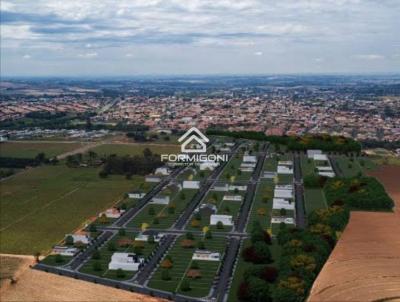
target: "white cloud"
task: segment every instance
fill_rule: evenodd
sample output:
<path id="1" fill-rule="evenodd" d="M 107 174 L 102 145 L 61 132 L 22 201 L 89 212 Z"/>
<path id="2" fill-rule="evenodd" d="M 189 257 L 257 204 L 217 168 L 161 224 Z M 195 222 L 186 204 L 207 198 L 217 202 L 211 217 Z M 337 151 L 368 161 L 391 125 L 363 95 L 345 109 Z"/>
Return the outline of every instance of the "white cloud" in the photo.
<path id="1" fill-rule="evenodd" d="M 262 56 L 263 54 L 264 53 L 260 51 L 256 51 L 255 53 L 254 51 L 254 55 L 258 56 Z"/>
<path id="2" fill-rule="evenodd" d="M 96 52 L 89 52 L 87 53 L 82 53 L 78 55 L 79 57 L 84 58 L 94 58 L 98 56 L 98 53 Z"/>
<path id="3" fill-rule="evenodd" d="M 31 57 L 31 55 L 27 54 L 26 54 L 21 57 L 24 59 L 30 59 Z"/>
<path id="4" fill-rule="evenodd" d="M 357 59 L 366 60 L 381 60 L 385 58 L 385 56 L 378 54 L 360 54 L 355 56 Z"/>

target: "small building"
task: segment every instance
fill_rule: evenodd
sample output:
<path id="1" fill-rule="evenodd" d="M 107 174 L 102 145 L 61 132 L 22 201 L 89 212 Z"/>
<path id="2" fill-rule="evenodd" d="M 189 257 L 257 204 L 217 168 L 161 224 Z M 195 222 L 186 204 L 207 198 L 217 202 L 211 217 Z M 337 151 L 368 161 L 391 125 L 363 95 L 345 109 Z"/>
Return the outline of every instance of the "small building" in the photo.
<path id="1" fill-rule="evenodd" d="M 331 178 L 335 177 L 335 173 L 333 172 L 318 172 L 319 177 L 320 176 L 324 176 L 330 178 Z"/>
<path id="2" fill-rule="evenodd" d="M 213 252 L 206 250 L 196 250 L 192 256 L 192 260 L 196 260 L 213 261 L 219 261 L 221 260 L 221 256 L 219 252 Z"/>
<path id="3" fill-rule="evenodd" d="M 268 171 L 264 171 L 263 176 L 261 177 L 268 179 L 273 179 L 277 176 L 277 172 Z"/>
<path id="4" fill-rule="evenodd" d="M 157 183 L 161 182 L 161 177 L 154 175 L 149 175 L 145 177 L 145 181 L 148 182 L 153 183 Z"/>
<path id="5" fill-rule="evenodd" d="M 91 239 L 89 235 L 89 233 L 85 232 L 78 232 L 74 234 L 67 234 L 66 237 L 72 236 L 71 237 L 73 238 L 73 242 L 74 244 L 80 242 L 83 244 L 89 244 L 89 243 Z"/>
<path id="6" fill-rule="evenodd" d="M 155 232 L 145 231 L 140 233 L 135 237 L 135 241 L 140 241 L 147 242 L 149 238 L 149 236 L 153 236 L 154 238 L 154 242 L 158 242 L 165 236 L 163 233 L 159 233 Z"/>
<path id="7" fill-rule="evenodd" d="M 289 189 L 275 189 L 274 192 L 274 198 L 292 199 L 293 197 L 293 190 Z"/>
<path id="8" fill-rule="evenodd" d="M 278 210 L 282 209 L 289 210 L 294 210 L 295 208 L 295 203 L 290 201 L 289 199 L 279 198 L 273 198 L 273 209 Z"/>
<path id="9" fill-rule="evenodd" d="M 328 161 L 328 158 L 326 154 L 315 154 L 313 157 L 314 160 L 317 161 Z"/>
<path id="10" fill-rule="evenodd" d="M 246 191 L 247 189 L 247 185 L 229 185 L 229 191 L 236 191 L 234 190 L 242 191 Z"/>
<path id="11" fill-rule="evenodd" d="M 116 219 L 120 217 L 125 211 L 126 210 L 119 209 L 115 207 L 108 209 L 104 212 L 99 214 L 99 217 L 103 215 L 104 214 L 107 218 L 111 218 Z"/>
<path id="12" fill-rule="evenodd" d="M 145 197 L 144 196 L 146 195 L 146 193 L 139 191 L 136 191 L 128 193 L 128 198 L 136 199 L 140 199 Z"/>
<path id="13" fill-rule="evenodd" d="M 279 165 L 277 168 L 277 174 L 280 174 L 293 175 L 293 171 L 294 172 L 292 167 L 287 166 L 283 165 Z"/>
<path id="14" fill-rule="evenodd" d="M 215 205 L 208 203 L 204 203 L 195 209 L 194 213 L 199 213 L 203 216 L 207 216 L 206 217 L 211 215 L 217 213 L 217 208 Z"/>
<path id="15" fill-rule="evenodd" d="M 170 196 L 168 195 L 158 194 L 158 195 L 153 197 L 151 203 L 154 204 L 168 205 L 170 201 Z"/>
<path id="16" fill-rule="evenodd" d="M 127 271 L 137 271 L 141 266 L 144 262 L 144 258 L 139 256 L 134 253 L 114 252 L 111 258 L 111 261 L 108 266 L 109 271 L 110 270 L 114 270 L 121 269 Z"/>
<path id="17" fill-rule="evenodd" d="M 200 187 L 200 181 L 183 181 L 183 188 L 186 189 L 199 189 Z"/>
<path id="18" fill-rule="evenodd" d="M 241 161 L 245 162 L 256 163 L 257 161 L 257 157 L 255 156 L 248 155 L 244 155 L 243 158 L 243 160 Z"/>
<path id="19" fill-rule="evenodd" d="M 241 202 L 243 199 L 244 198 L 240 195 L 224 195 L 223 198 L 224 201 L 237 201 Z"/>
<path id="20" fill-rule="evenodd" d="M 214 185 L 211 189 L 211 191 L 225 192 L 229 191 L 229 185 L 227 184 L 218 184 Z"/>
<path id="21" fill-rule="evenodd" d="M 157 175 L 168 176 L 170 173 L 170 169 L 167 167 L 160 167 L 155 170 L 155 175 Z"/>
<path id="22" fill-rule="evenodd" d="M 231 226 L 233 225 L 232 216 L 230 215 L 226 215 L 212 214 L 210 217 L 210 225 L 215 225 L 219 222 L 220 222 L 225 226 Z"/>
<path id="23" fill-rule="evenodd" d="M 314 159 L 314 155 L 322 154 L 322 150 L 314 149 L 309 149 L 311 150 L 307 150 L 307 157 L 310 159 Z"/>
<path id="24" fill-rule="evenodd" d="M 58 254 L 62 256 L 75 256 L 79 251 L 79 249 L 74 247 L 62 246 L 54 246 L 52 250 L 52 251 L 54 254 Z"/>
<path id="25" fill-rule="evenodd" d="M 278 224 L 283 223 L 293 225 L 295 224 L 294 218 L 290 217 L 272 217 L 271 222 L 273 224 Z"/>

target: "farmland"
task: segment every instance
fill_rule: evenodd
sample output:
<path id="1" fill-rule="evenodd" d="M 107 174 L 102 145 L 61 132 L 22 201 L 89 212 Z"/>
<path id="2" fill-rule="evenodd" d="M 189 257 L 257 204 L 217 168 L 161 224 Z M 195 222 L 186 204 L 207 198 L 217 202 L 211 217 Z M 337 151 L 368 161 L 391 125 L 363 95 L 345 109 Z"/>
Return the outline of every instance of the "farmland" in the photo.
<path id="1" fill-rule="evenodd" d="M 103 144 L 94 148 L 91 150 L 99 154 L 100 156 L 114 154 L 122 156 L 125 155 L 138 155 L 142 154 L 144 149 L 149 148 L 152 152 L 157 154 L 168 153 L 175 153 L 180 150 L 178 145 L 168 144 L 169 145 L 153 144 L 143 144 L 127 143 L 125 144 Z"/>
<path id="2" fill-rule="evenodd" d="M 84 145 L 84 143 L 68 142 L 47 142 L 22 141 L 18 142 L 8 142 L 0 144 L 0 156 L 5 157 L 29 158 L 33 158 L 39 153 L 44 152 L 47 158 L 53 157 L 60 154 L 71 151 L 80 147 Z"/>
<path id="3" fill-rule="evenodd" d="M 2 241 L 1 248 L 1 253 L 8 253 L 31 254 L 39 251 L 44 252 L 50 249 L 52 245 L 63 239 L 66 233 L 70 232 L 78 227 L 89 218 L 96 215 L 100 211 L 110 206 L 122 198 L 124 193 L 142 181 L 142 177 L 133 177 L 130 181 L 120 176 L 114 176 L 104 179 L 98 178 L 98 170 L 94 168 L 68 168 L 62 165 L 55 166 L 44 166 L 27 170 L 10 179 L 1 182 L 0 203 L 0 210 L 1 224 L 0 233 Z"/>

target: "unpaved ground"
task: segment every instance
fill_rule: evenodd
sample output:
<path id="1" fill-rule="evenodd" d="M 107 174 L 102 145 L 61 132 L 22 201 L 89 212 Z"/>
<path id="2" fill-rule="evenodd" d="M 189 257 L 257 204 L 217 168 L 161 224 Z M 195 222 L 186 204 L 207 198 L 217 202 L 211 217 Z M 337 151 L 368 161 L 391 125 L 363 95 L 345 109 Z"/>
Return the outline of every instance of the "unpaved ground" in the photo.
<path id="1" fill-rule="evenodd" d="M 376 177 L 384 184 L 386 189 L 396 203 L 396 213 L 352 212 L 350 221 L 335 248 L 314 284 L 308 301 L 379 301 L 400 301 L 400 179 L 400 166 L 385 166 L 369 174 Z"/>
<path id="2" fill-rule="evenodd" d="M 21 265 L 14 273 L 14 278 L 18 281 L 14 284 L 10 284 L 8 280 L 4 281 L 0 289 L 0 301 L 5 302 L 9 301 L 22 302 L 66 302 L 72 301 L 81 302 L 85 301 L 102 302 L 130 301 L 131 302 L 157 302 L 163 300 L 112 288 L 92 283 L 30 269 L 29 265 L 34 263 L 33 257 L 21 257 Z"/>

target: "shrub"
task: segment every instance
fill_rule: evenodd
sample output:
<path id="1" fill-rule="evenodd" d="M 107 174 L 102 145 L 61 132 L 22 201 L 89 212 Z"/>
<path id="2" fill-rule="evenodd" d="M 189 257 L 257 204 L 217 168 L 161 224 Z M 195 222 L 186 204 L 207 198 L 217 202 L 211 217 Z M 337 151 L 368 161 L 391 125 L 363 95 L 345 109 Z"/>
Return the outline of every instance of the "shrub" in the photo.
<path id="1" fill-rule="evenodd" d="M 171 280 L 171 276 L 170 275 L 169 270 L 165 269 L 163 271 L 162 269 L 161 275 L 161 279 L 165 281 Z"/>
<path id="2" fill-rule="evenodd" d="M 183 280 L 181 284 L 181 285 L 180 289 L 185 292 L 190 290 L 191 289 L 190 284 L 191 283 L 187 280 Z"/>
<path id="3" fill-rule="evenodd" d="M 216 225 L 217 229 L 223 229 L 224 227 L 223 223 L 220 221 L 218 221 Z"/>
<path id="4" fill-rule="evenodd" d="M 125 272 L 121 269 L 117 269 L 116 274 L 117 278 L 124 278 L 126 276 Z"/>

